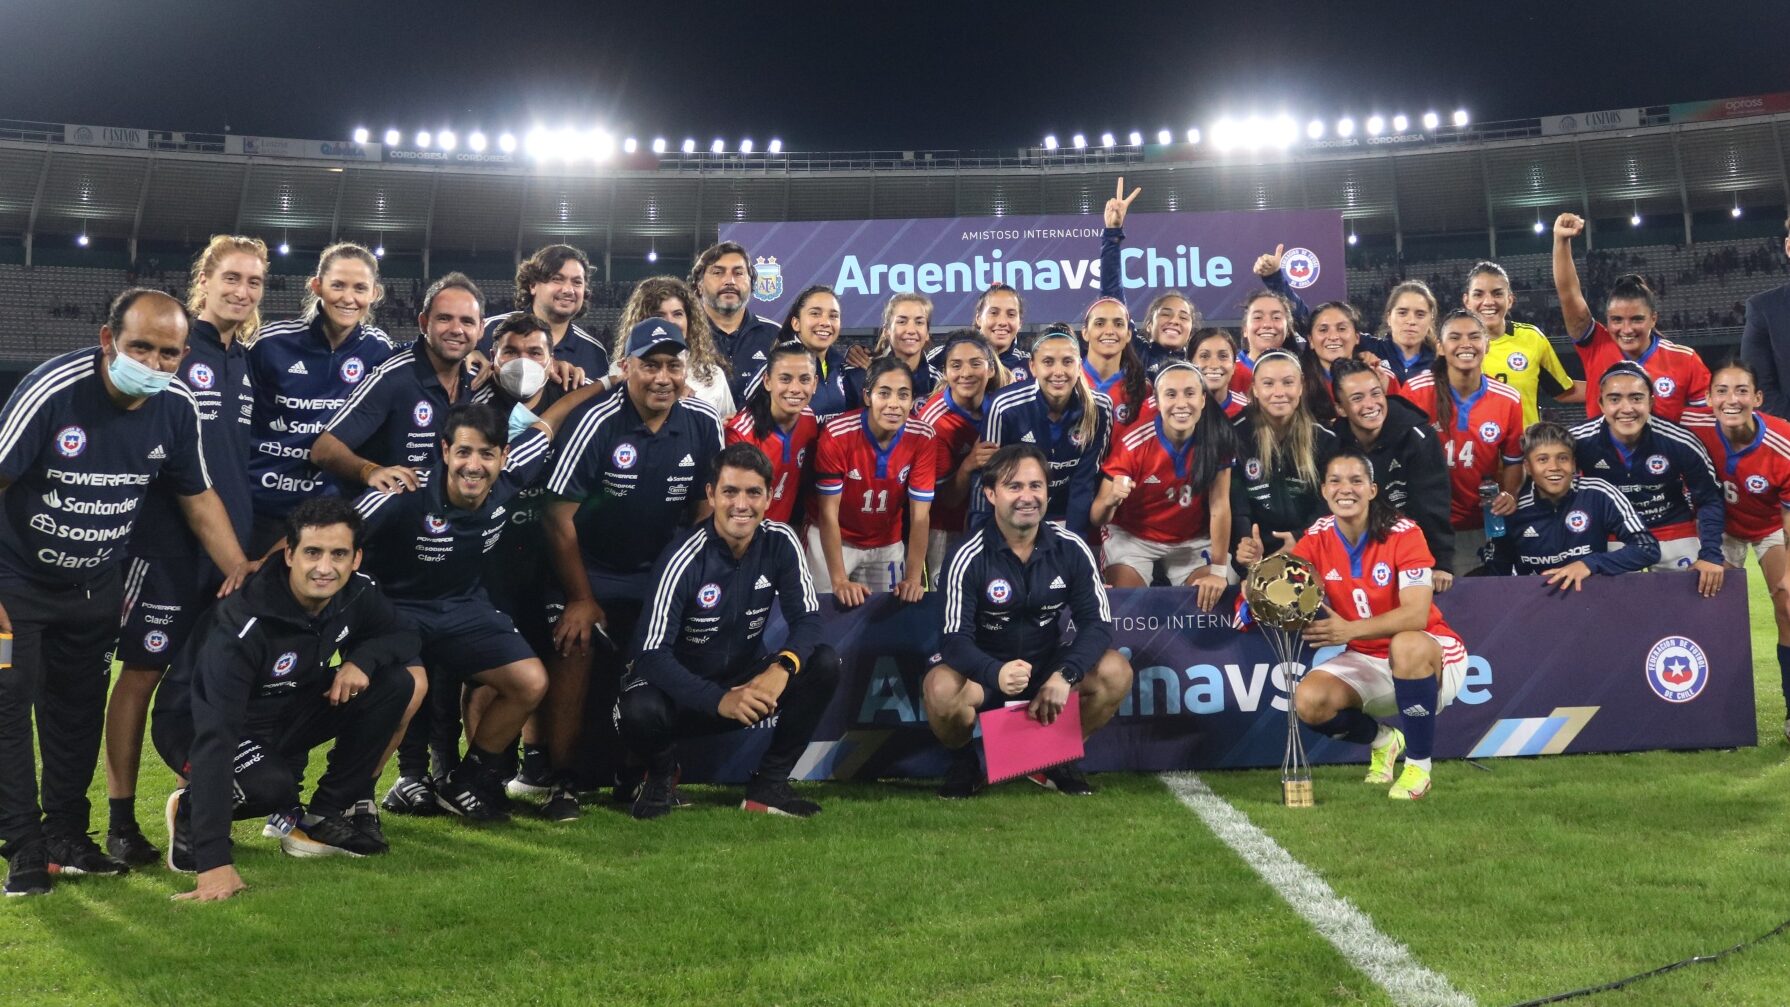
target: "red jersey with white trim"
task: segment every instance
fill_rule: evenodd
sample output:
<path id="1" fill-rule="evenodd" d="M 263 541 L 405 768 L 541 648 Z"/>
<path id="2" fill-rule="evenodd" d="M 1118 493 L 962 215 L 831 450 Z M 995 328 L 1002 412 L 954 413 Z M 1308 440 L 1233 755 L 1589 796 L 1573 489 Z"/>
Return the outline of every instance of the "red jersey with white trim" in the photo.
<path id="1" fill-rule="evenodd" d="M 1231 392 L 1247 395 L 1253 391 L 1253 377 L 1254 363 L 1245 352 L 1239 352 L 1235 359 L 1233 374 L 1230 381 Z"/>
<path id="2" fill-rule="evenodd" d="M 1486 480 L 1498 481 L 1504 465 L 1522 462 L 1521 439 L 1524 430 L 1522 398 L 1516 390 L 1501 382 L 1482 376 L 1480 391 L 1464 398 L 1454 397 L 1453 420 L 1443 443 L 1451 475 L 1451 526 L 1458 530 L 1483 528 L 1484 518 L 1478 486 Z M 1401 396 L 1425 412 L 1432 424 L 1437 422 L 1437 389 L 1433 373 L 1426 371 L 1414 375 L 1404 386 Z M 1450 387 L 1443 394 L 1455 395 Z"/>
<path id="3" fill-rule="evenodd" d="M 767 519 L 790 524 L 814 460 L 814 449 L 820 433 L 818 419 L 811 409 L 805 408 L 787 434 L 773 424 L 770 432 L 762 438 L 755 435 L 755 422 L 749 409 L 743 409 L 727 423 L 724 432 L 726 445 L 742 442 L 758 447 L 770 460 L 772 469 L 772 499 L 766 515 Z"/>
<path id="4" fill-rule="evenodd" d="M 1102 380 L 1085 359 L 1081 365 L 1091 388 L 1106 395 L 1112 402 L 1115 431 L 1121 432 L 1137 425 L 1141 425 L 1146 418 L 1145 409 L 1152 401 L 1154 386 L 1146 379 L 1143 389 L 1143 403 L 1132 403 L 1127 400 L 1126 383 L 1126 372 L 1122 369 L 1116 371 L 1112 377 Z"/>
<path id="5" fill-rule="evenodd" d="M 1652 414 L 1677 422 L 1688 409 L 1705 409 L 1712 374 L 1693 349 L 1659 337 L 1656 332 L 1652 345 L 1635 359 L 1653 380 L 1655 392 Z M 1610 366 L 1627 358 L 1603 323 L 1593 321 L 1591 328 L 1575 342 L 1575 349 L 1581 360 L 1588 384 L 1586 406 L 1588 418 L 1597 419 L 1602 415 L 1597 392 L 1600 379 Z"/>
<path id="6" fill-rule="evenodd" d="M 1708 451 L 1722 483 L 1725 500 L 1725 532 L 1747 542 L 1756 542 L 1784 528 L 1784 512 L 1790 509 L 1790 422 L 1758 412 L 1752 414 L 1757 431 L 1751 443 L 1737 450 L 1729 445 L 1712 413 L 1694 409 L 1683 416 L 1681 424 L 1694 433 Z"/>
<path id="7" fill-rule="evenodd" d="M 933 428 L 921 420 L 908 418 L 886 448 L 878 446 L 865 421 L 865 410 L 861 409 L 831 419 L 820 436 L 815 467 L 816 490 L 821 496 L 840 496 L 839 521 L 843 543 L 862 549 L 875 549 L 902 541 L 903 522 L 908 500 L 929 503 L 933 500 L 937 452 Z"/>
<path id="8" fill-rule="evenodd" d="M 1365 534 L 1361 542 L 1352 546 L 1343 536 L 1332 515 L 1320 518 L 1294 546 L 1293 553 L 1312 562 L 1324 587 L 1326 603 L 1347 620 L 1361 620 L 1393 612 L 1400 606 L 1399 591 L 1406 587 L 1431 586 L 1434 561 L 1421 529 L 1410 519 L 1400 518 L 1382 543 Z M 1346 648 L 1381 660 L 1388 658 L 1390 637 L 1352 640 Z M 1425 631 L 1435 635 L 1461 641 L 1432 602 Z"/>
<path id="9" fill-rule="evenodd" d="M 935 481 L 940 483 L 954 477 L 963 461 L 970 453 L 980 438 L 983 422 L 982 416 L 972 414 L 956 403 L 949 388 L 941 386 L 918 411 L 919 418 L 933 428 L 935 449 Z M 969 500 L 950 507 L 936 504 L 930 514 L 929 528 L 940 531 L 958 532 L 965 531 Z"/>
<path id="10" fill-rule="evenodd" d="M 1177 544 L 1210 537 L 1210 520 L 1206 490 L 1192 485 L 1189 479 L 1195 444 L 1192 438 L 1180 449 L 1173 448 L 1157 420 L 1147 424 L 1140 424 L 1115 441 L 1101 470 L 1110 478 L 1129 477 L 1134 488 L 1117 509 L 1111 523 L 1139 539 L 1164 544 Z"/>

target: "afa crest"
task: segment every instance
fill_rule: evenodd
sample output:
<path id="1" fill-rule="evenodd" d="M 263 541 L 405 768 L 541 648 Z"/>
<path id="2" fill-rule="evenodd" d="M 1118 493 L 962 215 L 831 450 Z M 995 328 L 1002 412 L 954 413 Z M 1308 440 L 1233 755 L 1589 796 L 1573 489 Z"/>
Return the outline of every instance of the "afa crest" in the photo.
<path id="1" fill-rule="evenodd" d="M 756 279 L 753 290 L 754 299 L 770 302 L 779 299 L 784 291 L 784 282 L 781 271 L 781 266 L 775 256 L 767 258 L 760 256 L 755 263 Z"/>

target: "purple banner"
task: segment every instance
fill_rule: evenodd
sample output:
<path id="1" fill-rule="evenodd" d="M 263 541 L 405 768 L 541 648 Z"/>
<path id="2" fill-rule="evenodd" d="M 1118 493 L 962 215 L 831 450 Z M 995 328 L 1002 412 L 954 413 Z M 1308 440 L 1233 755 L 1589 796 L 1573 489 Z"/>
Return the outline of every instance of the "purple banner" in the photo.
<path id="1" fill-rule="evenodd" d="M 934 300 L 933 331 L 969 324 L 975 299 L 993 282 L 1006 282 L 1022 291 L 1029 326 L 1058 320 L 1077 322 L 1100 291 L 1102 217 L 1086 215 L 724 224 L 719 238 L 738 242 L 749 250 L 759 274 L 752 305 L 760 314 L 780 320 L 796 292 L 811 284 L 831 285 L 839 294 L 846 328 L 878 327 L 884 304 L 892 293 L 918 290 Z M 1346 296 L 1342 218 L 1338 211 L 1259 211 L 1198 213 L 1134 214 L 1127 217 L 1122 269 L 1126 303 L 1139 313 L 1155 293 L 1175 288 L 1189 296 L 1206 319 L 1238 318 L 1243 294 L 1259 285 L 1251 272 L 1256 257 L 1284 243 L 1283 268 L 1295 289 L 1310 305 Z"/>
<path id="2" fill-rule="evenodd" d="M 1460 694 L 1437 720 L 1437 756 L 1445 758 L 1749 746 L 1757 741 L 1745 578 L 1732 574 L 1714 600 L 1695 597 L 1695 574 L 1676 572 L 1590 579 L 1581 594 L 1550 595 L 1539 578 L 1462 578 L 1438 603 L 1473 655 Z M 1148 771 L 1278 766 L 1285 739 L 1286 674 L 1259 633 L 1232 629 L 1228 602 L 1215 614 L 1199 613 L 1187 588 L 1112 591 L 1117 645 L 1129 654 L 1136 676 L 1131 695 L 1112 724 L 1089 742 L 1087 769 Z M 919 686 L 941 625 L 938 595 L 913 606 L 884 595 L 856 611 L 829 614 L 826 638 L 842 655 L 843 674 L 839 691 L 797 773 L 810 779 L 939 775 L 946 761 L 925 723 Z M 688 779 L 744 779 L 770 733 L 756 729 L 686 746 L 680 754 Z M 1305 732 L 1313 762 L 1365 762 L 1367 750 Z"/>

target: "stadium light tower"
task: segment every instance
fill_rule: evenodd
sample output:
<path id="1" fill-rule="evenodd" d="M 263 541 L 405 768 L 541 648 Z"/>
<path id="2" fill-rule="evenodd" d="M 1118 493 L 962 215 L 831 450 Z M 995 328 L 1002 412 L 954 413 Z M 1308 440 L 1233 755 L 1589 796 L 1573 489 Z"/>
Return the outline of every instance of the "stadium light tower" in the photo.
<path id="1" fill-rule="evenodd" d="M 1469 116 L 1467 110 L 1463 109 L 1457 109 L 1453 114 L 1452 121 L 1454 126 L 1458 128 L 1465 128 L 1469 123 Z"/>
<path id="2" fill-rule="evenodd" d="M 627 137 L 623 142 L 622 148 L 624 153 L 632 155 L 638 150 L 638 141 L 633 137 Z"/>
<path id="3" fill-rule="evenodd" d="M 363 126 L 361 127 L 356 127 L 353 132 L 353 138 L 355 143 L 362 144 L 369 142 L 370 136 L 369 130 Z"/>
<path id="4" fill-rule="evenodd" d="M 457 147 L 457 136 L 452 130 L 443 129 L 437 135 L 437 143 L 443 151 L 451 151 Z"/>
<path id="5" fill-rule="evenodd" d="M 769 143 L 767 149 L 768 153 L 772 155 L 778 155 L 782 153 L 783 144 L 780 138 L 773 138 Z"/>
<path id="6" fill-rule="evenodd" d="M 683 142 L 681 148 L 682 152 L 686 154 L 691 154 L 695 152 L 696 148 L 696 141 L 692 138 L 686 138 Z"/>
<path id="7" fill-rule="evenodd" d="M 1187 141 L 1190 145 L 1196 145 L 1200 143 L 1202 135 L 1201 131 L 1196 127 L 1187 129 L 1186 137 Z"/>
<path id="8" fill-rule="evenodd" d="M 486 136 L 480 131 L 474 130 L 468 137 L 468 145 L 469 149 L 475 152 L 482 152 L 486 150 L 488 142 Z"/>
<path id="9" fill-rule="evenodd" d="M 743 155 L 748 155 L 752 153 L 755 145 L 750 137 L 741 139 L 739 149 Z"/>
<path id="10" fill-rule="evenodd" d="M 1087 144 L 1085 134 L 1077 133 L 1072 136 L 1071 141 L 1072 146 L 1078 150 L 1086 149 Z"/>
<path id="11" fill-rule="evenodd" d="M 1163 128 L 1158 131 L 1157 138 L 1157 142 L 1162 145 L 1167 145 L 1172 143 L 1172 133 L 1169 129 Z"/>
<path id="12" fill-rule="evenodd" d="M 1355 131 L 1355 124 L 1353 119 L 1349 117 L 1345 117 L 1338 121 L 1336 129 L 1338 136 L 1345 138 L 1352 137 Z"/>
<path id="13" fill-rule="evenodd" d="M 1439 114 L 1433 111 L 1429 111 L 1424 114 L 1423 119 L 1423 125 L 1426 130 L 1434 130 L 1438 128 L 1440 124 L 1440 119 Z"/>
<path id="14" fill-rule="evenodd" d="M 1143 146 L 1143 137 L 1140 131 L 1132 130 L 1128 136 L 1129 145 L 1134 146 Z"/>
<path id="15" fill-rule="evenodd" d="M 712 154 L 719 155 L 723 153 L 725 149 L 724 141 L 720 138 L 716 138 L 710 145 L 710 151 Z"/>
<path id="16" fill-rule="evenodd" d="M 498 142 L 499 150 L 506 154 L 514 153 L 517 147 L 517 141 L 515 136 L 511 133 L 507 131 L 500 135 Z"/>
<path id="17" fill-rule="evenodd" d="M 1058 149 L 1058 142 L 1055 134 L 1047 134 L 1043 140 L 1043 146 L 1046 151 L 1054 151 Z"/>
<path id="18" fill-rule="evenodd" d="M 1306 136 L 1311 140 L 1317 140 L 1323 137 L 1325 130 L 1325 125 L 1322 120 L 1313 118 L 1307 125 L 1306 130 Z"/>
<path id="19" fill-rule="evenodd" d="M 415 143 L 418 148 L 426 148 L 430 146 L 432 141 L 432 137 L 430 133 L 426 131 L 419 131 L 415 136 Z"/>
<path id="20" fill-rule="evenodd" d="M 667 142 L 664 137 L 657 137 L 652 141 L 651 148 L 654 154 L 663 154 L 667 149 Z"/>
<path id="21" fill-rule="evenodd" d="M 1376 136 L 1383 132 L 1385 126 L 1385 122 L 1382 116 L 1375 114 L 1367 120 L 1366 127 L 1369 134 Z"/>
<path id="22" fill-rule="evenodd" d="M 1113 148 L 1116 144 L 1116 140 L 1113 134 L 1109 132 L 1104 132 L 1101 136 L 1101 142 L 1103 147 L 1108 148 Z"/>
<path id="23" fill-rule="evenodd" d="M 1394 133 L 1402 134 L 1409 128 L 1409 120 L 1403 113 L 1393 115 L 1391 122 Z"/>
<path id="24" fill-rule="evenodd" d="M 383 139 L 386 146 L 396 146 L 400 144 L 402 139 L 400 131 L 395 128 L 388 128 L 383 135 Z"/>

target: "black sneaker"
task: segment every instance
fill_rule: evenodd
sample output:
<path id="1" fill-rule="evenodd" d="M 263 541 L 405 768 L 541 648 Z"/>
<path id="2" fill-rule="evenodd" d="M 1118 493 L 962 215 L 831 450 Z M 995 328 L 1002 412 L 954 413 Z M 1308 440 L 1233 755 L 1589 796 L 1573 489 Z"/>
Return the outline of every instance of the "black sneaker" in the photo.
<path id="1" fill-rule="evenodd" d="M 108 854 L 132 867 L 143 867 L 159 862 L 162 857 L 161 853 L 142 833 L 134 824 L 128 831 L 108 831 L 106 842 L 106 850 Z"/>
<path id="2" fill-rule="evenodd" d="M 18 897 L 50 894 L 52 884 L 45 847 L 41 842 L 30 844 L 14 852 L 9 859 L 4 891 L 5 897 Z"/>
<path id="3" fill-rule="evenodd" d="M 308 824 L 302 822 L 280 839 L 281 850 L 291 856 L 303 858 L 338 856 L 363 857 L 380 851 L 344 816 L 322 817 Z"/>
<path id="4" fill-rule="evenodd" d="M 747 785 L 746 794 L 740 806 L 745 811 L 778 816 L 801 818 L 810 818 L 822 810 L 819 804 L 796 794 L 786 778 L 765 778 L 755 774 Z"/>
<path id="5" fill-rule="evenodd" d="M 1091 796 L 1095 791 L 1080 770 L 1079 761 L 1072 761 L 1032 774 L 1028 774 L 1027 779 L 1044 788 L 1073 796 Z"/>
<path id="6" fill-rule="evenodd" d="M 185 800 L 189 790 L 181 787 L 170 795 L 165 806 L 165 821 L 170 838 L 165 861 L 169 871 L 191 874 L 197 871 L 195 853 L 192 845 L 190 804 Z"/>
<path id="7" fill-rule="evenodd" d="M 549 821 L 564 822 L 577 821 L 581 816 L 581 805 L 576 793 L 568 784 L 562 783 L 553 788 L 549 797 L 541 809 L 541 816 Z"/>
<path id="8" fill-rule="evenodd" d="M 675 770 L 671 773 L 663 774 L 648 773 L 637 788 L 632 802 L 631 813 L 636 820 L 652 820 L 669 814 L 674 809 L 677 774 Z"/>
<path id="9" fill-rule="evenodd" d="M 538 776 L 532 773 L 526 764 L 519 772 L 505 783 L 505 791 L 508 797 L 517 799 L 550 797 L 555 789 L 549 778 Z"/>
<path id="10" fill-rule="evenodd" d="M 365 799 L 358 802 L 349 809 L 344 816 L 355 829 L 366 840 L 370 853 L 379 854 L 389 852 L 390 844 L 383 832 L 377 805 L 370 799 Z"/>
<path id="11" fill-rule="evenodd" d="M 130 865 L 107 854 L 88 834 L 83 833 L 72 836 L 52 836 L 46 838 L 46 852 L 51 869 L 57 873 L 71 876 L 92 875 L 122 875 L 128 873 Z"/>
<path id="12" fill-rule="evenodd" d="M 975 746 L 973 741 L 950 753 L 952 761 L 937 792 L 938 796 L 945 799 L 966 799 L 976 796 L 983 788 L 985 781 Z"/>
<path id="13" fill-rule="evenodd" d="M 397 814 L 425 817 L 441 814 L 433 786 L 428 779 L 414 777 L 399 777 L 381 801 L 381 806 L 387 811 Z"/>
<path id="14" fill-rule="evenodd" d="M 458 816 L 481 822 L 496 822 L 507 821 L 510 815 L 497 804 L 490 789 L 481 785 L 475 770 L 464 765 L 436 784 L 434 799 L 441 809 Z"/>

